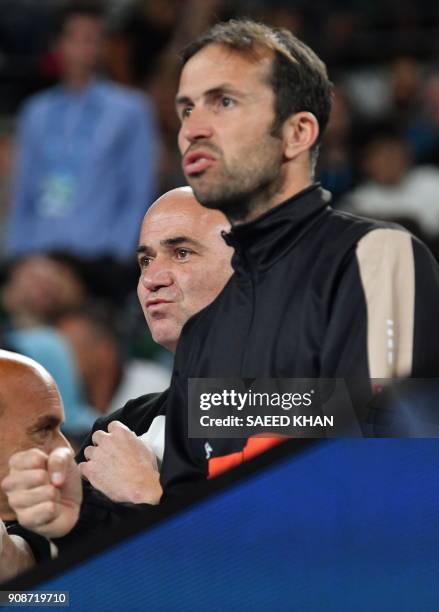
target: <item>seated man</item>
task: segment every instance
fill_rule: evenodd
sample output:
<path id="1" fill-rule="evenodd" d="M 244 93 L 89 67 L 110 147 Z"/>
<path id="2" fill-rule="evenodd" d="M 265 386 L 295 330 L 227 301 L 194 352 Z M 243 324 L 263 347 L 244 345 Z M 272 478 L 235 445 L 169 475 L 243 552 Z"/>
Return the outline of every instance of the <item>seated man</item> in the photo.
<path id="1" fill-rule="evenodd" d="M 157 504 L 162 494 L 158 469 L 164 450 L 164 430 L 167 392 L 157 395 L 142 396 L 127 403 L 123 409 L 98 421 L 78 457 L 80 468 L 58 450 L 44 456 L 35 450 L 17 454 L 9 475 L 3 481 L 2 485 L 23 526 L 49 538 L 64 537 L 56 542 L 60 547 L 99 528 L 113 524 L 128 514 L 144 508 L 144 504 Z M 202 208 L 194 198 L 190 188 L 180 188 L 165 194 L 148 211 L 143 222 L 138 250 L 140 275 L 137 294 L 148 325 L 155 341 L 171 351 L 175 351 L 181 330 L 188 318 L 208 305 L 224 287 L 232 272 L 230 261 L 233 250 L 222 240 L 221 231 L 230 227 L 222 213 Z M 35 503 L 35 489 L 29 477 L 42 470 L 50 484 Z M 79 471 L 89 482 L 84 481 L 84 500 L 81 505 Z M 62 475 L 61 480 L 54 478 L 60 471 Z"/>
<path id="2" fill-rule="evenodd" d="M 69 446 L 60 429 L 64 416 L 62 401 L 54 380 L 44 368 L 31 359 L 8 351 L 0 350 L 0 479 L 4 478 L 8 472 L 9 466 L 14 467 L 14 460 L 10 458 L 18 452 L 33 448 L 34 454 L 46 457 L 56 449 L 62 449 L 68 452 Z M 16 525 L 16 514 L 9 504 L 6 494 L 0 489 L 0 552 L 7 556 L 9 563 L 0 565 L 0 580 L 6 579 L 14 575 L 17 567 L 25 569 L 33 563 L 33 556 L 25 542 L 19 537 L 13 535 L 7 536 L 5 525 L 11 535 Z M 47 476 L 37 484 L 34 480 L 34 501 L 37 501 L 39 493 L 44 493 L 48 480 Z M 41 546 L 41 541 L 36 537 L 33 548 L 37 557 Z M 16 506 L 21 506 L 19 497 Z M 60 496 L 54 490 L 55 498 Z"/>

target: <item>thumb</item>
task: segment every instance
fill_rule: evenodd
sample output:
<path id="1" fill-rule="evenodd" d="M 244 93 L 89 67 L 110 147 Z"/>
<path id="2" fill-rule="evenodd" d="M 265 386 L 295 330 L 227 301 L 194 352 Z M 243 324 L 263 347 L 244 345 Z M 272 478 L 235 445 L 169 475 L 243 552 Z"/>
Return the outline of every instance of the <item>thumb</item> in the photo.
<path id="1" fill-rule="evenodd" d="M 48 471 L 50 480 L 53 485 L 59 488 L 63 486 L 65 482 L 68 471 L 73 460 L 73 451 L 68 448 L 57 448 L 49 456 L 47 464 L 48 466 Z"/>

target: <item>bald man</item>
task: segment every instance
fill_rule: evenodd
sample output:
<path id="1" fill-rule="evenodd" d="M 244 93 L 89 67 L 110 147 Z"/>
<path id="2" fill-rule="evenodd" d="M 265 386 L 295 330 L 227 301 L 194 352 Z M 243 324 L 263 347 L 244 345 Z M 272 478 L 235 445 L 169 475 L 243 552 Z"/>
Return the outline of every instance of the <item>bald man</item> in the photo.
<path id="1" fill-rule="evenodd" d="M 46 370 L 33 360 L 11 352 L 0 350 L 0 480 L 4 478 L 11 467 L 11 478 L 14 478 L 15 465 L 26 450 L 32 448 L 41 465 L 47 466 L 48 458 L 55 449 L 71 449 L 60 428 L 64 419 L 64 412 L 61 398 L 54 380 Z M 8 559 L 8 563 L 0 565 L 0 579 L 5 579 L 14 574 L 17 566 L 26 569 L 33 560 L 24 541 L 20 538 L 13 535 L 8 537 L 5 526 L 12 532 L 16 522 L 16 514 L 9 504 L 6 494 L 0 488 L 0 550 Z M 45 494 L 44 490 L 49 480 L 36 474 L 34 495 Z M 52 492 L 56 498 L 57 491 Z"/>
<path id="2" fill-rule="evenodd" d="M 41 497 L 35 503 L 35 489 L 29 481 L 32 470 L 29 466 L 34 461 L 38 463 L 35 449 L 20 455 L 21 466 L 16 467 L 13 481 L 10 475 L 2 481 L 2 485 L 23 526 L 50 538 L 63 538 L 56 543 L 62 547 L 82 536 L 91 534 L 99 527 L 110 528 L 122 518 L 143 509 L 145 504 L 157 504 L 162 493 L 159 477 L 159 469 L 164 450 L 164 436 L 167 391 L 160 395 L 143 396 L 128 403 L 124 408 L 108 417 L 98 420 L 78 457 L 79 467 L 68 457 L 63 456 L 59 480 L 54 482 L 50 465 L 46 476 L 52 484 L 47 487 L 46 501 Z M 154 340 L 171 351 L 175 351 L 182 328 L 191 316 L 205 307 L 218 295 L 232 274 L 231 259 L 233 251 L 222 239 L 221 232 L 229 230 L 229 225 L 222 213 L 204 208 L 196 201 L 190 188 L 179 188 L 169 192 L 157 200 L 146 214 L 142 225 L 137 253 L 140 272 L 138 287 L 138 298 Z M 81 472 L 84 477 L 84 501 L 77 486 Z M 74 499 L 70 496 L 72 489 L 78 493 Z M 55 488 L 58 497 L 52 504 Z M 59 450 L 53 455 L 58 461 Z M 68 504 L 64 494 L 69 494 Z"/>
<path id="3" fill-rule="evenodd" d="M 138 297 L 148 326 L 155 341 L 171 351 L 175 352 L 182 328 L 188 319 L 213 301 L 226 284 L 232 274 L 231 261 L 233 249 L 227 246 L 220 233 L 230 230 L 230 226 L 223 213 L 206 209 L 197 202 L 190 187 L 184 187 L 169 192 L 156 201 L 144 217 L 137 254 L 140 271 L 138 286 Z"/>

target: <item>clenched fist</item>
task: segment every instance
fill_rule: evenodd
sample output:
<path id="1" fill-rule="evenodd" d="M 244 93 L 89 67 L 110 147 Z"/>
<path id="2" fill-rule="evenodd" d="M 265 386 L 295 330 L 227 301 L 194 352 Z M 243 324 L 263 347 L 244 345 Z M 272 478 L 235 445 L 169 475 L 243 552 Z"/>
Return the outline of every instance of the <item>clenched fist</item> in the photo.
<path id="1" fill-rule="evenodd" d="M 93 446 L 88 446 L 84 451 L 84 455 L 87 461 L 79 464 L 82 475 L 97 489 L 115 501 L 124 502 L 158 504 L 163 491 L 159 481 L 159 472 L 155 455 L 130 429 L 120 422 L 114 421 L 108 425 L 108 433 L 100 430 L 95 432 L 92 437 Z"/>
<path id="2" fill-rule="evenodd" d="M 21 525 L 45 537 L 52 538 L 64 536 L 72 529 L 78 520 L 82 497 L 82 488 L 79 470 L 74 460 L 72 450 L 65 448 L 57 448 L 48 455 L 41 450 L 36 448 L 16 453 L 10 458 L 9 465 L 10 470 L 8 476 L 2 481 L 1 486 L 7 495 L 9 505 L 14 511 Z"/>

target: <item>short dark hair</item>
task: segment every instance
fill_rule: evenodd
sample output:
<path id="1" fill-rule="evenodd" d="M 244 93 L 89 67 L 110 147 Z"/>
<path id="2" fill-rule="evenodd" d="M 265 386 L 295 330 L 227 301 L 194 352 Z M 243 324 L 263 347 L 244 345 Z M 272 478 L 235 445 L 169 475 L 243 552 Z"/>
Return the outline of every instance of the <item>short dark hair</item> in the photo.
<path id="1" fill-rule="evenodd" d="M 313 148 L 315 162 L 322 136 L 328 122 L 332 104 L 332 84 L 328 77 L 326 66 L 313 50 L 286 29 L 272 27 L 247 19 L 233 19 L 229 21 L 218 23 L 186 47 L 181 53 L 183 65 L 193 56 L 209 44 L 220 44 L 244 54 L 251 55 L 264 48 L 272 51 L 274 56 L 270 80 L 275 96 L 275 120 L 272 133 L 278 133 L 285 121 L 290 115 L 302 111 L 311 112 L 317 119 L 319 126 L 319 136 Z"/>
<path id="2" fill-rule="evenodd" d="M 69 19 L 76 16 L 84 16 L 102 20 L 106 20 L 106 10 L 102 0 L 71 0 L 67 2 L 60 8 L 56 22 L 56 32 L 58 35 L 62 33 Z"/>

